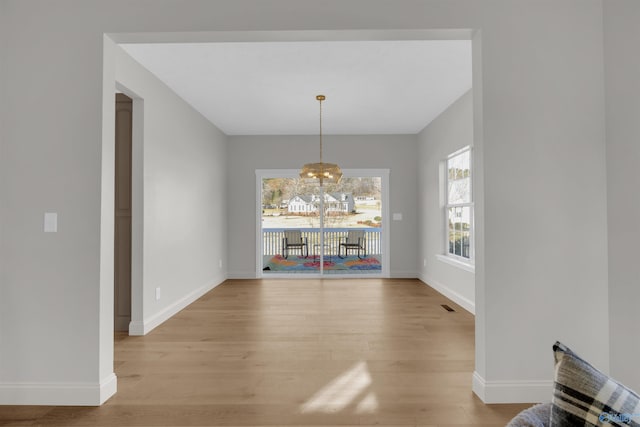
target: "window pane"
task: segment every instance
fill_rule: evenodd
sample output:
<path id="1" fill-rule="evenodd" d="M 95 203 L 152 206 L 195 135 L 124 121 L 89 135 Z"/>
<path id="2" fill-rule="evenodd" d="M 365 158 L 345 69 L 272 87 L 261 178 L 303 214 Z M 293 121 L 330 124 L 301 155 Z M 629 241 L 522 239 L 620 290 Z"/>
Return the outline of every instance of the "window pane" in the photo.
<path id="1" fill-rule="evenodd" d="M 460 210 L 460 221 L 462 224 L 462 228 L 465 232 L 470 230 L 471 220 L 471 207 L 461 207 Z"/>
<path id="2" fill-rule="evenodd" d="M 448 203 L 451 204 L 463 203 L 467 203 L 471 202 L 470 179 L 469 177 L 453 181 L 449 181 L 448 190 Z"/>
<path id="3" fill-rule="evenodd" d="M 466 258 L 470 258 L 470 243 L 471 223 L 470 219 L 471 213 L 471 207 L 452 207 L 448 209 L 448 249 L 449 253 Z"/>
<path id="4" fill-rule="evenodd" d="M 448 175 L 448 204 L 461 203 L 466 203 L 471 202 L 471 192 L 470 151 L 466 151 L 449 159 L 447 163 Z"/>
<path id="5" fill-rule="evenodd" d="M 462 254 L 461 256 L 466 258 L 470 258 L 470 235 L 469 231 L 464 231 L 462 234 Z"/>
<path id="6" fill-rule="evenodd" d="M 460 221 L 462 230 L 461 231 L 461 244 L 462 248 L 461 252 L 461 256 L 466 258 L 470 258 L 470 242 L 471 220 L 471 207 L 461 207 L 461 212 Z"/>
<path id="7" fill-rule="evenodd" d="M 457 175 L 457 169 L 458 171 L 460 165 L 459 156 L 456 156 L 449 159 L 448 162 L 447 169 L 448 167 L 448 178 L 450 181 L 458 178 Z"/>
<path id="8" fill-rule="evenodd" d="M 470 173 L 470 151 L 464 151 L 466 152 L 462 153 L 458 156 L 459 160 L 459 169 L 458 174 L 460 178 L 467 177 L 469 177 Z"/>
<path id="9" fill-rule="evenodd" d="M 455 208 L 448 208 L 448 235 L 449 249 L 449 253 L 453 254 L 455 251 Z"/>
<path id="10" fill-rule="evenodd" d="M 465 152 L 455 156 L 449 159 L 447 163 L 448 172 L 448 176 L 449 180 L 455 180 L 465 178 L 470 176 L 470 171 L 471 167 L 470 160 L 470 151 L 465 151 Z"/>

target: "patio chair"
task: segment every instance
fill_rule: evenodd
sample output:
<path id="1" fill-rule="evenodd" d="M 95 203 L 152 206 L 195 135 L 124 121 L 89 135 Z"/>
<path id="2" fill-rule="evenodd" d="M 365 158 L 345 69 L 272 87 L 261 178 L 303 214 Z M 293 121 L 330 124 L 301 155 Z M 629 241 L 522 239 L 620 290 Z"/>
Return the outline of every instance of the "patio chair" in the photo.
<path id="1" fill-rule="evenodd" d="M 346 237 L 341 237 L 345 240 L 339 244 L 338 253 L 339 258 L 343 258 L 347 256 L 349 250 L 356 250 L 358 258 L 362 260 L 361 253 L 362 252 L 366 258 L 367 254 L 366 249 L 366 245 L 365 230 L 353 230 L 348 232 Z M 342 249 L 344 249 L 344 256 L 342 256 Z"/>
<path id="2" fill-rule="evenodd" d="M 307 237 L 302 237 L 301 230 L 284 230 L 284 236 L 282 240 L 282 248 L 283 256 L 286 260 L 289 255 L 291 249 L 299 249 L 301 256 L 308 257 L 308 246 Z"/>

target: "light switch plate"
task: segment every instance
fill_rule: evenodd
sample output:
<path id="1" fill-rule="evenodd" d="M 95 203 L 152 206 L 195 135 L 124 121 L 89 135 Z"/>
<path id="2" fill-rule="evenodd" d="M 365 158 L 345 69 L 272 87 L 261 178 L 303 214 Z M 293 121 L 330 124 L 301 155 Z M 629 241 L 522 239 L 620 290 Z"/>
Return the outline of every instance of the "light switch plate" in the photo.
<path id="1" fill-rule="evenodd" d="M 402 221 L 403 218 L 402 213 L 393 213 L 393 217 L 392 215 L 394 221 Z"/>
<path id="2" fill-rule="evenodd" d="M 53 232 L 53 233 L 57 232 L 57 213 L 55 212 L 45 212 L 44 215 L 44 232 Z"/>

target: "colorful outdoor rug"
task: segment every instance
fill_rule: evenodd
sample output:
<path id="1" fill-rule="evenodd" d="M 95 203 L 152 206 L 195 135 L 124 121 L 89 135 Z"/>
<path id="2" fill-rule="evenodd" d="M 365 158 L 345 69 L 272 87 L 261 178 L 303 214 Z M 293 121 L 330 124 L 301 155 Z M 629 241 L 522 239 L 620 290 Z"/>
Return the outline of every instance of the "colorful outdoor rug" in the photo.
<path id="1" fill-rule="evenodd" d="M 377 256 L 369 254 L 366 258 L 360 259 L 355 255 L 350 255 L 344 258 L 333 256 L 324 258 L 324 263 L 323 270 L 329 273 L 353 273 L 370 271 L 372 272 L 381 271 L 381 263 Z M 296 255 L 291 255 L 286 259 L 280 255 L 270 257 L 266 255 L 263 271 L 294 273 L 299 272 L 303 273 L 318 272 L 320 268 L 320 261 L 318 257 L 309 256 L 308 258 Z"/>

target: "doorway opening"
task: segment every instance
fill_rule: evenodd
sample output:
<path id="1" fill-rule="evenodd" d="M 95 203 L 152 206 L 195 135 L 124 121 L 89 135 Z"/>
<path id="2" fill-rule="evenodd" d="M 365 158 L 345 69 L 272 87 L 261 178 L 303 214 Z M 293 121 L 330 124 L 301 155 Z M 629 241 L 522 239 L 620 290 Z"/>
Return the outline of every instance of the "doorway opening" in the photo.
<path id="1" fill-rule="evenodd" d="M 129 331 L 129 325 L 131 321 L 131 279 L 132 217 L 132 149 L 133 127 L 133 99 L 122 93 L 116 93 L 115 100 L 115 136 L 114 225 L 114 331 Z"/>
<path id="2" fill-rule="evenodd" d="M 136 216 L 141 215 L 143 204 L 141 193 L 136 186 L 136 176 L 134 176 L 133 225 L 133 261 L 132 265 L 133 271 L 132 319 L 130 329 L 135 332 L 137 323 L 140 333 L 131 332 L 135 335 L 144 335 L 142 309 L 143 303 L 141 258 L 142 251 L 141 226 L 141 216 L 136 221 Z M 113 282 L 104 271 L 111 269 L 109 258 L 114 251 L 109 246 L 114 239 L 102 239 L 101 258 L 102 267 L 101 272 L 101 293 L 100 297 L 101 309 L 106 308 L 105 315 L 101 316 L 101 327 L 100 340 L 103 350 L 100 356 L 100 366 L 105 370 L 110 370 L 113 364 L 112 349 L 113 338 L 105 324 L 114 322 L 110 317 L 112 312 L 110 298 L 115 294 L 111 288 Z M 376 39 L 403 40 L 448 38 L 473 39 L 478 53 L 479 51 L 479 35 L 473 36 L 470 31 L 448 32 L 439 33 L 428 30 L 413 30 L 409 31 L 378 31 L 379 34 L 373 34 L 369 31 L 365 32 L 353 31 L 324 33 L 320 31 L 311 38 L 344 40 L 359 39 L 368 40 L 372 38 Z M 164 38 L 163 41 L 172 40 L 173 35 L 159 34 L 155 36 L 141 33 L 139 34 L 110 34 L 105 37 L 105 93 L 113 90 L 110 86 L 113 81 L 109 76 L 114 74 L 114 57 L 112 43 L 141 43 L 155 37 Z M 227 40 L 236 37 L 243 40 L 266 37 L 285 40 L 296 39 L 307 40 L 310 36 L 305 31 L 294 32 L 270 32 L 266 35 L 240 32 L 236 34 L 222 33 L 199 34 L 193 37 L 199 41 L 204 37 L 209 41 Z M 389 277 L 390 256 L 389 243 L 389 227 L 384 225 L 390 225 L 388 194 L 382 203 L 382 227 L 380 240 L 382 247 L 381 277 Z M 257 227 L 255 253 L 256 277 L 265 277 L 263 256 L 262 203 L 261 194 L 256 197 Z M 481 130 L 482 124 L 480 87 L 474 90 L 474 106 L 479 106 L 474 115 L 474 133 L 478 136 L 475 148 L 481 152 Z M 113 140 L 106 129 L 114 125 L 112 120 L 103 120 L 103 165 L 110 165 L 109 147 Z M 114 168 L 103 168 L 103 200 L 113 198 L 109 183 L 113 182 L 112 172 Z M 324 266 L 325 249 L 332 257 L 334 248 L 325 248 L 321 239 L 319 247 L 311 247 L 309 253 L 313 256 L 313 250 L 317 249 L 316 255 L 321 258 L 320 266 Z M 107 203 L 103 203 L 102 226 L 110 222 L 113 209 Z M 477 354 L 484 352 L 484 331 L 476 331 L 476 339 L 478 343 Z M 474 61 L 474 83 L 479 77 L 480 61 Z M 383 177 L 383 197 L 388 188 L 388 169 Z M 483 293 L 484 282 L 476 283 L 477 293 Z M 102 227 L 101 234 L 107 237 L 111 227 Z M 477 216 L 478 229 L 483 230 L 482 216 Z M 103 111 L 111 112 L 109 107 L 104 105 Z M 189 35 L 183 35 L 183 42 L 189 39 Z M 153 299 L 152 294 L 148 294 L 146 300 Z M 292 171 L 291 176 L 297 176 L 297 171 Z M 136 172 L 134 165 L 134 173 L 142 174 L 142 170 Z M 324 203 L 324 196 L 317 201 Z M 347 277 L 354 278 L 359 276 L 354 274 Z M 257 188 L 262 188 L 260 179 Z M 276 274 L 271 274 L 267 277 L 276 277 Z M 479 58 L 479 54 L 474 52 L 474 56 Z M 140 114 L 135 112 L 135 98 L 134 101 L 134 114 Z M 246 249 L 251 250 L 249 242 Z M 339 273 L 331 277 L 340 277 Z M 103 113 L 104 117 L 108 117 L 107 113 Z M 136 192 L 140 199 L 136 200 Z M 139 281 L 140 289 L 136 285 Z M 303 277 L 314 276 L 309 274 Z M 136 124 L 141 126 L 141 121 Z"/>

